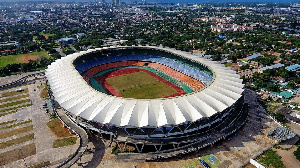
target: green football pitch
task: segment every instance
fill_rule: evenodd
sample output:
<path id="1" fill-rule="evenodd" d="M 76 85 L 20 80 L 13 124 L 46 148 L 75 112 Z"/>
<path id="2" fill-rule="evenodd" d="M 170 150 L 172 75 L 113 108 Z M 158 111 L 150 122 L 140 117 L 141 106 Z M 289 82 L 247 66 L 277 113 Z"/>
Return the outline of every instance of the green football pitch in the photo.
<path id="1" fill-rule="evenodd" d="M 172 87 L 167 85 L 149 74 L 145 72 L 133 72 L 135 73 L 126 74 L 114 77 L 107 78 L 106 81 L 117 91 L 124 97 L 127 98 L 148 99 L 158 98 L 162 98 L 177 93 L 177 91 Z"/>

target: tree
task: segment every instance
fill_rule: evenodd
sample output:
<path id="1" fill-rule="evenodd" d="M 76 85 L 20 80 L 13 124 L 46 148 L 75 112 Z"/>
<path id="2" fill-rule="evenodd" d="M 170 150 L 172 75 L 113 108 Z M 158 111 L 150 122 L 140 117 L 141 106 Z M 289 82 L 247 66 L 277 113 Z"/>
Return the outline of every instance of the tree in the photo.
<path id="1" fill-rule="evenodd" d="M 278 85 L 274 84 L 268 84 L 266 88 L 268 91 L 279 92 L 280 90 Z"/>
<path id="2" fill-rule="evenodd" d="M 296 85 L 294 81 L 289 81 L 287 85 L 286 84 L 287 88 L 293 89 L 296 89 Z"/>
<path id="3" fill-rule="evenodd" d="M 249 69 L 249 64 L 241 66 L 241 70 L 244 70 Z"/>
<path id="4" fill-rule="evenodd" d="M 280 122 L 284 122 L 286 119 L 286 117 L 282 114 L 278 112 L 274 113 L 273 114 L 273 115 L 277 121 L 278 120 Z"/>
<path id="5" fill-rule="evenodd" d="M 297 150 L 292 153 L 295 155 L 296 159 L 298 159 L 300 162 L 300 146 L 298 146 Z"/>

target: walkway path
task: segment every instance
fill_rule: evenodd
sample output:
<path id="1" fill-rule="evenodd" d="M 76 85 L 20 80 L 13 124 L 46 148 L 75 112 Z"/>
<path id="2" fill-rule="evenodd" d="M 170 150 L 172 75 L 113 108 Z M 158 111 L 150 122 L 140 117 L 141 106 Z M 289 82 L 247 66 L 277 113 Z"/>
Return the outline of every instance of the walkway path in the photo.
<path id="1" fill-rule="evenodd" d="M 79 136 L 80 140 L 80 145 L 79 147 L 73 156 L 74 157 L 72 157 L 64 162 L 61 166 L 62 167 L 69 167 L 76 163 L 81 157 L 84 153 L 87 148 L 88 141 L 88 137 L 87 134 L 84 129 L 83 129 L 79 126 L 70 120 L 68 116 L 66 115 L 65 111 L 61 109 L 57 109 L 57 113 L 62 121 L 72 130 L 75 132 L 76 132 L 77 136 Z"/>
<path id="2" fill-rule="evenodd" d="M 33 121 L 36 143 L 37 153 L 47 150 L 52 148 L 52 144 L 55 139 L 55 137 L 46 124 L 49 120 L 49 117 L 47 113 L 44 112 L 46 111 L 42 109 L 42 105 L 46 102 L 41 98 L 40 98 L 38 89 L 37 88 L 37 84 L 33 84 L 28 86 L 29 93 L 32 104 L 31 109 L 32 123 Z"/>
<path id="3" fill-rule="evenodd" d="M 63 53 L 61 48 L 54 48 L 60 55 L 61 57 L 65 57 L 66 55 L 67 54 Z"/>
<path id="4" fill-rule="evenodd" d="M 0 80 L 0 90 L 2 90 L 10 88 L 15 87 L 26 84 L 31 83 L 37 80 L 40 80 L 45 79 L 44 72 L 45 71 L 38 71 L 34 72 L 30 72 L 20 75 L 14 75 L 5 77 L 1 77 Z"/>

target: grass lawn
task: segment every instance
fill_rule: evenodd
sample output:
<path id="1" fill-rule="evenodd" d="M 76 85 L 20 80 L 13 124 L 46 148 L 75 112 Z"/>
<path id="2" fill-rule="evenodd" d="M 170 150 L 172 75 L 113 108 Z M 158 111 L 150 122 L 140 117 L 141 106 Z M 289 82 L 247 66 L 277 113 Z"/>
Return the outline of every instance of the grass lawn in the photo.
<path id="1" fill-rule="evenodd" d="M 4 125 L 13 123 L 17 121 L 16 119 L 14 120 L 3 122 L 1 122 L 0 125 Z"/>
<path id="2" fill-rule="evenodd" d="M 19 126 L 25 124 L 33 122 L 31 121 L 33 120 L 28 120 L 26 121 L 25 121 L 17 123 L 3 127 L 0 128 L 0 130 L 5 129 L 6 129 Z M 13 119 L 13 121 L 14 121 L 14 120 Z"/>
<path id="3" fill-rule="evenodd" d="M 45 33 L 41 32 L 38 34 L 45 36 L 46 39 L 46 37 L 55 36 L 55 34 Z"/>
<path id="4" fill-rule="evenodd" d="M 201 156 L 201 159 L 205 161 L 207 163 L 208 163 L 211 168 L 216 168 L 220 166 L 221 165 L 219 160 L 212 161 L 209 159 L 213 157 L 213 155 L 211 154 L 209 155 Z"/>
<path id="5" fill-rule="evenodd" d="M 42 162 L 31 166 L 28 168 L 40 168 L 45 167 L 49 165 L 50 165 L 50 161 L 45 161 L 47 162 Z"/>
<path id="6" fill-rule="evenodd" d="M 29 94 L 24 94 L 26 95 L 21 95 L 7 98 L 3 99 L 0 100 L 0 104 L 1 103 L 9 101 L 13 101 L 19 99 L 25 98 L 28 97 L 29 99 Z"/>
<path id="7" fill-rule="evenodd" d="M 200 163 L 197 157 L 196 159 L 188 160 L 187 163 L 186 163 L 182 166 L 185 168 L 191 168 L 189 167 L 198 168 L 204 168 Z"/>
<path id="8" fill-rule="evenodd" d="M 24 142 L 34 139 L 34 134 L 31 134 L 27 135 L 17 138 L 2 142 L 1 144 L 0 142 L 0 149 L 3 149 L 14 145 L 19 144 L 23 142 Z"/>
<path id="9" fill-rule="evenodd" d="M 212 162 L 210 159 L 211 158 L 214 156 L 211 154 L 209 155 L 201 156 L 201 159 L 205 161 L 211 168 L 218 168 L 221 164 L 219 160 L 216 160 Z M 201 168 L 205 166 L 202 166 L 202 165 L 198 159 L 199 158 L 195 158 L 195 159 L 190 160 L 182 166 L 184 166 L 184 168 L 191 168 L 189 167 L 197 168 Z"/>
<path id="10" fill-rule="evenodd" d="M 48 94 L 47 85 L 43 85 L 38 87 L 40 90 L 40 96 L 41 98 L 45 98 L 49 96 Z"/>
<path id="11" fill-rule="evenodd" d="M 0 59 L 0 67 L 4 67 L 9 64 L 18 63 L 24 63 L 28 62 L 29 57 L 31 59 L 36 59 L 40 56 L 44 56 L 46 58 L 50 58 L 50 55 L 45 51 L 41 51 L 39 52 L 35 52 L 24 54 L 15 55 L 1 56 Z"/>
<path id="12" fill-rule="evenodd" d="M 18 112 L 17 111 L 16 109 L 15 111 L 11 111 L 6 113 L 0 113 L 0 117 L 4 116 Z"/>
<path id="13" fill-rule="evenodd" d="M 30 102 L 30 99 L 23 99 L 25 100 L 21 100 L 17 101 L 4 104 L 0 105 L 0 108 L 3 108 L 17 105 Z"/>
<path id="14" fill-rule="evenodd" d="M 8 97 L 20 94 L 27 93 L 28 93 L 28 88 L 24 89 L 20 91 L 16 91 L 14 90 L 15 91 L 3 92 L 1 95 L 1 97 Z"/>
<path id="15" fill-rule="evenodd" d="M 56 148 L 57 148 L 65 146 L 72 145 L 76 144 L 77 137 L 66 137 L 68 138 L 58 139 L 53 142 L 53 146 L 51 147 Z"/>
<path id="16" fill-rule="evenodd" d="M 5 133 L 0 133 L 0 139 L 1 139 L 13 136 L 19 134 L 27 132 L 33 130 L 33 125 L 31 125 L 29 126 L 20 128 L 12 130 L 13 131 L 3 132 Z"/>
<path id="17" fill-rule="evenodd" d="M 161 98 L 177 93 L 177 91 L 173 88 L 167 85 L 150 75 L 145 72 L 134 72 L 136 73 L 127 74 L 114 77 L 107 78 L 106 81 L 118 91 L 123 97 L 128 98 L 150 99 L 153 98 Z"/>
<path id="18" fill-rule="evenodd" d="M 54 119 L 48 122 L 47 125 L 57 137 L 68 137 L 73 135 L 69 133 L 68 128 L 65 128 L 62 123 L 57 117 L 56 119 Z"/>
<path id="19" fill-rule="evenodd" d="M 19 148 L 5 152 L 0 154 L 0 166 L 22 159 L 22 156 L 23 153 L 24 158 L 25 158 L 32 155 L 36 154 L 36 148 L 35 144 L 30 144 L 21 147 L 22 150 L 22 155 Z"/>
<path id="20" fill-rule="evenodd" d="M 2 110 L 0 110 L 0 113 L 4 113 L 12 110 L 17 110 L 17 109 L 30 106 L 32 104 L 27 104 L 23 105 L 17 106 L 14 107 Z"/>
<path id="21" fill-rule="evenodd" d="M 281 156 L 279 156 L 276 152 L 271 149 L 267 151 L 266 151 L 261 155 L 258 157 L 257 157 L 256 161 L 260 163 L 264 166 L 267 167 L 283 168 L 286 166 L 284 166 L 282 161 L 281 160 Z"/>

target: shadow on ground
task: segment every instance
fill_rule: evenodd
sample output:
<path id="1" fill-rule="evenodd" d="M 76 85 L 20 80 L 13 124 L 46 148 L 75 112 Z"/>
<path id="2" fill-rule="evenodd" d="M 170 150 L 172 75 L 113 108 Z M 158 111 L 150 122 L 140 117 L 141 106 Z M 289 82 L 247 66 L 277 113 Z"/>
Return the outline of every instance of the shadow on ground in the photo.
<path id="1" fill-rule="evenodd" d="M 94 168 L 98 166 L 101 162 L 105 152 L 105 145 L 99 136 L 92 134 L 89 133 L 88 135 L 89 137 L 89 141 L 91 145 L 89 146 L 88 147 L 83 156 L 83 157 L 87 157 L 89 158 L 81 159 L 77 162 L 77 164 L 79 167 L 90 168 Z"/>

